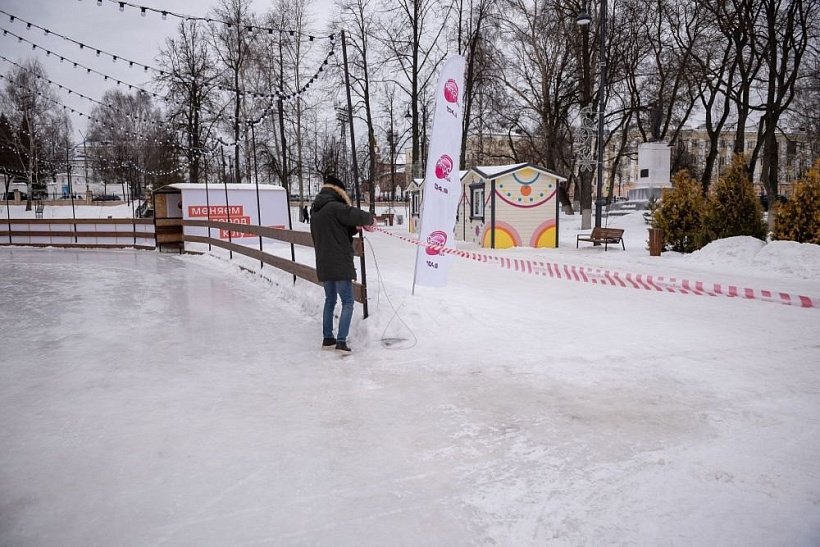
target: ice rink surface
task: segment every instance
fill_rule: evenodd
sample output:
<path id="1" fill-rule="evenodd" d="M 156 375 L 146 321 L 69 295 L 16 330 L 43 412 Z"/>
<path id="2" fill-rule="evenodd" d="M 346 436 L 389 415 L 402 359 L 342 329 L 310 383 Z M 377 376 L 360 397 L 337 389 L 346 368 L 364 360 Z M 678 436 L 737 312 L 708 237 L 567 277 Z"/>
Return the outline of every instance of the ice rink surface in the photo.
<path id="1" fill-rule="evenodd" d="M 0 348 L 0 545 L 698 545 L 816 545 L 820 538 L 820 480 L 816 457 L 820 449 L 817 312 L 763 303 L 597 289 L 510 277 L 492 291 L 497 301 L 477 291 L 486 278 L 459 270 L 451 293 L 422 292 L 402 310 L 419 341 L 406 351 L 389 351 L 377 343 L 387 319 L 382 301 L 372 309 L 378 329 L 368 328 L 357 305 L 353 336 L 355 356 L 343 358 L 320 350 L 319 296 L 283 298 L 284 288 L 207 258 L 149 252 L 0 248 L 1 323 L 6 336 Z M 578 327 L 604 293 L 611 296 L 597 325 L 603 340 L 581 338 Z M 392 242 L 373 237 L 386 276 Z M 650 330 L 628 335 L 635 322 L 648 323 Z"/>

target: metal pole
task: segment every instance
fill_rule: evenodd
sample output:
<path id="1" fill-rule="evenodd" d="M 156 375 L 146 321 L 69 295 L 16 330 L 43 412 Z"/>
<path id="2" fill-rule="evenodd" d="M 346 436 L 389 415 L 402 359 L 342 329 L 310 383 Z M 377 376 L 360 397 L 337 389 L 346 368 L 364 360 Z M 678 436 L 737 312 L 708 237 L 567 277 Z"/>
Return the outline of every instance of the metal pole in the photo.
<path id="1" fill-rule="evenodd" d="M 204 176 L 206 195 L 206 203 L 207 219 L 210 224 L 211 219 L 210 210 L 209 196 L 208 177 L 208 160 L 207 156 L 203 155 L 204 160 Z M 208 242 L 209 253 L 212 249 L 212 246 L 210 242 L 211 234 L 211 228 L 209 224 L 208 229 L 208 233 L 209 243 Z M 197 155 L 201 152 L 197 151 Z"/>
<path id="2" fill-rule="evenodd" d="M 606 38 L 607 16 L 607 0 L 601 1 L 600 16 L 600 55 L 599 59 L 600 67 L 600 84 L 598 106 L 598 132 L 597 167 L 596 210 L 595 227 L 600 229 L 601 225 L 602 209 L 604 201 L 603 192 L 604 130 L 604 112 L 606 104 L 605 98 L 606 88 Z"/>
<path id="3" fill-rule="evenodd" d="M 341 33 L 344 65 L 349 126 L 351 146 L 351 155 L 353 171 L 354 185 L 356 195 L 357 207 L 361 208 L 361 198 L 359 184 L 358 168 L 356 158 L 356 154 L 354 130 L 352 104 L 350 78 L 346 45 L 346 34 L 343 29 Z M 362 254 L 360 258 L 362 284 L 363 288 L 363 315 L 365 319 L 368 317 L 368 309 L 366 283 L 366 266 L 364 248 L 364 237 L 362 232 L 358 232 L 362 247 Z"/>
<path id="4" fill-rule="evenodd" d="M 131 162 L 131 179 L 129 183 L 129 195 L 132 199 L 131 198 L 132 214 L 132 230 L 134 234 L 134 244 L 136 247 L 136 229 L 135 220 L 136 216 L 135 207 L 133 196 L 133 183 L 135 176 L 136 165 Z"/>
<path id="5" fill-rule="evenodd" d="M 83 152 L 84 174 L 84 179 L 86 187 L 86 192 L 89 190 L 88 177 L 87 149 L 86 144 L 86 139 L 83 135 Z M 81 134 L 82 137 L 82 133 Z"/>
<path id="6" fill-rule="evenodd" d="M 227 179 L 225 175 L 225 168 L 224 147 L 222 147 L 223 178 L 223 182 L 225 197 L 226 205 L 225 203 L 227 219 L 228 223 L 230 223 L 230 213 L 228 193 L 227 184 Z M 231 230 L 227 230 L 229 243 L 232 243 L 231 234 Z M 229 250 L 229 259 L 232 259 L 232 250 Z"/>
<path id="7" fill-rule="evenodd" d="M 259 190 L 258 167 L 256 149 L 255 133 L 254 124 L 250 124 L 252 139 L 252 148 L 254 168 L 257 206 L 257 221 L 259 226 L 262 226 L 260 197 Z M 263 252 L 263 245 L 262 236 L 259 234 L 259 248 L 260 252 Z M 264 262 L 260 259 L 260 269 L 264 268 Z"/>
<path id="8" fill-rule="evenodd" d="M 290 203 L 290 185 L 288 181 L 287 170 L 287 157 L 286 142 L 284 126 L 284 110 L 283 106 L 284 94 L 284 75 L 282 34 L 280 32 L 279 51 L 280 73 L 280 90 L 278 102 L 278 109 L 280 130 L 282 149 L 281 165 L 282 171 L 282 184 L 286 191 L 287 209 L 288 229 L 293 230 Z M 295 262 L 295 247 L 293 243 L 290 244 L 292 262 Z M 293 273 L 293 283 L 296 284 L 297 276 Z"/>
<path id="9" fill-rule="evenodd" d="M 68 180 L 69 192 L 71 197 L 72 211 L 72 217 L 75 222 L 73 227 L 74 229 L 74 235 L 75 243 L 78 243 L 76 217 L 74 198 L 71 177 L 71 165 L 69 159 L 69 152 L 67 147 L 66 154 L 67 176 Z"/>
<path id="10" fill-rule="evenodd" d="M 9 236 L 9 244 L 12 245 L 12 228 L 10 220 L 10 215 L 9 196 L 8 194 L 10 183 L 11 178 L 5 170 L 4 167 L 5 188 L 4 195 L 6 202 L 8 224 Z"/>

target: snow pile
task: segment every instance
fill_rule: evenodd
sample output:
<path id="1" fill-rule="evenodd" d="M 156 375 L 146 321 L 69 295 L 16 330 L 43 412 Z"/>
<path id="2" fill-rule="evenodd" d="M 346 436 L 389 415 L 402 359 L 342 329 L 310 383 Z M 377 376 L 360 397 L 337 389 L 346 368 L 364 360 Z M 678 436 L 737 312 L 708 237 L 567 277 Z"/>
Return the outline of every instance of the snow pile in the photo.
<path id="1" fill-rule="evenodd" d="M 767 244 L 754 258 L 753 264 L 769 272 L 787 275 L 809 280 L 820 280 L 820 245 L 787 241 L 774 241 Z"/>
<path id="2" fill-rule="evenodd" d="M 820 246 L 812 244 L 805 244 L 789 241 L 774 241 L 767 243 L 749 236 L 736 236 L 715 241 L 690 255 L 686 260 L 699 265 L 718 266 L 740 271 L 751 269 L 772 274 L 779 274 L 784 276 L 810 280 L 820 280 Z"/>

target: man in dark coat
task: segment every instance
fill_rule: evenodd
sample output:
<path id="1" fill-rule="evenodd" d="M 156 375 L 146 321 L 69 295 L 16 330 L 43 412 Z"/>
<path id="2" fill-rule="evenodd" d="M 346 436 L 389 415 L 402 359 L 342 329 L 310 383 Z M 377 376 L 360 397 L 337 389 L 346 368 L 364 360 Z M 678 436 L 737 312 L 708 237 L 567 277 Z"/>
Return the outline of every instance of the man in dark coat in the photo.
<path id="1" fill-rule="evenodd" d="M 346 344 L 354 306 L 353 281 L 356 277 L 354 262 L 353 237 L 357 232 L 357 227 L 373 228 L 374 215 L 353 206 L 345 190 L 343 182 L 333 175 L 328 175 L 321 190 L 317 195 L 311 208 L 311 222 L 310 226 L 315 249 L 317 278 L 323 283 L 325 294 L 325 301 L 323 313 L 323 349 L 334 349 L 340 353 L 349 353 L 351 348 Z M 341 300 L 342 305 L 337 336 L 333 336 L 333 316 L 338 296 Z"/>

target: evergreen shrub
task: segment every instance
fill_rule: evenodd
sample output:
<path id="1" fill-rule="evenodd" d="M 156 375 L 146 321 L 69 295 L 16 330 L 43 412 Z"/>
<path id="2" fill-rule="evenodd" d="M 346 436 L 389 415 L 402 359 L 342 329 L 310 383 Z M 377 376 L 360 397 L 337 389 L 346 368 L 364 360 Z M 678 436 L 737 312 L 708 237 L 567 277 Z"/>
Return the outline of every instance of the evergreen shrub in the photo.
<path id="1" fill-rule="evenodd" d="M 766 240 L 767 226 L 763 218 L 763 210 L 748 174 L 746 160 L 742 154 L 736 154 L 727 172 L 713 185 L 706 201 L 704 213 L 704 244 L 710 241 L 736 236 L 751 236 L 762 240 Z"/>
<path id="2" fill-rule="evenodd" d="M 664 190 L 660 206 L 654 211 L 652 226 L 663 231 L 664 247 L 679 252 L 690 253 L 703 246 L 703 223 L 704 201 L 699 183 L 684 170 L 675 174 L 672 181 L 672 188 Z"/>
<path id="3" fill-rule="evenodd" d="M 787 202 L 779 206 L 776 211 L 775 227 L 772 237 L 777 240 L 790 240 L 805 243 L 820 244 L 820 161 L 818 161 L 805 177 L 795 184 L 793 192 Z"/>

